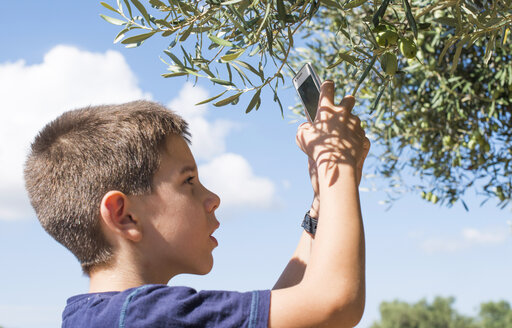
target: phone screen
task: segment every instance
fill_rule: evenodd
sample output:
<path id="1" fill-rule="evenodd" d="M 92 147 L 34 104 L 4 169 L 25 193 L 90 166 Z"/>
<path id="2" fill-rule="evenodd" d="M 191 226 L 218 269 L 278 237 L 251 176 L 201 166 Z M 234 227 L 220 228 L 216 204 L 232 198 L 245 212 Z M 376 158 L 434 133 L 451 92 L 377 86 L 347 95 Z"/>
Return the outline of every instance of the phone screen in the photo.
<path id="1" fill-rule="evenodd" d="M 316 116 L 317 109 L 319 98 L 319 92 L 313 80 L 312 76 L 308 76 L 300 86 L 298 89 L 298 92 L 307 110 L 312 121 L 314 121 Z"/>

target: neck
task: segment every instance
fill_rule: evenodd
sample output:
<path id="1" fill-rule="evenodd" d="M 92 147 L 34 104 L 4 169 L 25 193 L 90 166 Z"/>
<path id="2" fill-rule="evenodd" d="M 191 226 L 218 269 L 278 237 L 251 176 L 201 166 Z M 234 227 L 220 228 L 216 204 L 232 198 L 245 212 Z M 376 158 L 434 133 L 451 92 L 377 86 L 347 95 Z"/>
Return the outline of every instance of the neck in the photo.
<path id="1" fill-rule="evenodd" d="M 115 267 L 110 267 L 106 268 L 101 268 L 93 269 L 90 274 L 89 291 L 90 293 L 112 291 L 122 291 L 131 288 L 147 284 L 144 278 L 134 270 L 121 270 Z"/>
<path id="2" fill-rule="evenodd" d="M 90 275 L 89 292 L 122 291 L 131 288 L 141 286 L 147 284 L 165 284 L 169 281 L 170 277 L 166 275 L 159 276 L 154 274 L 156 272 L 161 272 L 164 270 L 153 270 L 147 265 L 138 265 L 132 261 L 123 261 L 118 258 L 110 265 L 94 268 L 91 270 Z"/>

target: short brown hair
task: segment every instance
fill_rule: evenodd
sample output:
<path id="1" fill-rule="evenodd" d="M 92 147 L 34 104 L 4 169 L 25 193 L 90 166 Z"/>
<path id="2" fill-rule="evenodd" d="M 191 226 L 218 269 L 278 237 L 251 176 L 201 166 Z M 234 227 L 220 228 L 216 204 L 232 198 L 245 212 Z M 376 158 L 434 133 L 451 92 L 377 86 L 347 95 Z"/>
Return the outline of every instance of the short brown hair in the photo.
<path id="1" fill-rule="evenodd" d="M 92 267 L 110 262 L 114 251 L 102 233 L 99 218 L 100 203 L 105 193 L 111 190 L 118 190 L 128 195 L 138 195 L 151 193 L 153 178 L 160 164 L 160 153 L 167 136 L 171 134 L 179 135 L 190 143 L 187 123 L 181 117 L 159 104 L 148 101 L 136 101 L 123 104 L 96 106 L 66 112 L 43 128 L 36 137 L 33 143 L 25 165 L 24 175 L 26 188 L 32 205 L 42 226 L 50 235 L 67 248 L 78 258 L 85 274 L 89 274 Z"/>

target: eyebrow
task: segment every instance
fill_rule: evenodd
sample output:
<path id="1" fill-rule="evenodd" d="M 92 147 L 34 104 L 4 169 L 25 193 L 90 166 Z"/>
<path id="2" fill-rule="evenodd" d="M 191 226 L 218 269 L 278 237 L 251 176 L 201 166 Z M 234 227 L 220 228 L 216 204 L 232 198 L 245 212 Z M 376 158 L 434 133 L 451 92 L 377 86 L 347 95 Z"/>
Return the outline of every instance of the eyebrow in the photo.
<path id="1" fill-rule="evenodd" d="M 181 169 L 179 174 L 181 175 L 188 172 L 195 172 L 197 168 L 196 167 L 195 165 L 187 165 L 185 166 Z"/>

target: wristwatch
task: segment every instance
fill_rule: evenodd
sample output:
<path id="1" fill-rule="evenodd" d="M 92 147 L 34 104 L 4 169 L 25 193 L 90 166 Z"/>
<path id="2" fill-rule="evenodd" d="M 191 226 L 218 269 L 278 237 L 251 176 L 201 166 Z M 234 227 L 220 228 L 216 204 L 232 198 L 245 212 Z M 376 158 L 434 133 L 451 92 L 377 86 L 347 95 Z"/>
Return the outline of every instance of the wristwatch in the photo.
<path id="1" fill-rule="evenodd" d="M 314 218 L 309 215 L 310 211 L 307 211 L 304 217 L 304 219 L 301 225 L 305 230 L 306 231 L 313 235 L 315 235 L 317 227 L 318 221 L 318 219 Z"/>

